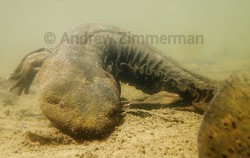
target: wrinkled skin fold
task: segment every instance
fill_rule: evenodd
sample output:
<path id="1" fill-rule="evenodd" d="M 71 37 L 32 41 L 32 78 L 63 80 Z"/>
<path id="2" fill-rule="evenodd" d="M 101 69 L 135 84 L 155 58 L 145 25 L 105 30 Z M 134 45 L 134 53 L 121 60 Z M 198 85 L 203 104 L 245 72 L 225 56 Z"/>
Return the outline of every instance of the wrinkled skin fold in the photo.
<path id="1" fill-rule="evenodd" d="M 149 45 L 128 42 L 128 33 L 116 27 L 97 24 L 86 24 L 73 29 L 67 33 L 67 38 L 60 43 L 52 50 L 42 49 L 33 52 L 27 55 L 9 79 L 15 80 L 16 84 L 9 90 L 18 89 L 19 94 L 27 92 L 34 78 L 38 82 L 40 89 L 40 107 L 44 114 L 59 128 L 73 135 L 83 137 L 102 137 L 111 131 L 118 124 L 121 117 L 120 90 L 119 81 L 127 82 L 149 94 L 153 94 L 162 91 L 166 91 L 179 94 L 183 101 L 197 105 L 209 103 L 213 97 L 218 87 L 219 83 L 202 76 L 194 73 L 186 69 L 173 59 L 167 56 L 157 49 Z M 86 35 L 86 31 L 89 36 L 87 42 L 81 42 L 76 38 Z M 203 111 L 207 108 L 196 106 L 196 108 Z"/>

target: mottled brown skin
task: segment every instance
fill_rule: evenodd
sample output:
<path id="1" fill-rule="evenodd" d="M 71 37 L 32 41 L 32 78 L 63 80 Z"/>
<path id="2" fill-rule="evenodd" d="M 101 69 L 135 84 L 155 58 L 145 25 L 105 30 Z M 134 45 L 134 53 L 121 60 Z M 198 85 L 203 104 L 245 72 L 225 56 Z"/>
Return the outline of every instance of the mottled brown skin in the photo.
<path id="1" fill-rule="evenodd" d="M 118 124 L 121 117 L 120 90 L 119 80 L 129 83 L 149 94 L 153 94 L 163 90 L 179 94 L 184 102 L 192 103 L 208 103 L 214 95 L 217 88 L 218 83 L 202 76 L 189 71 L 175 61 L 158 50 L 146 44 L 142 44 L 130 43 L 127 39 L 128 33 L 115 27 L 98 24 L 86 24 L 67 32 L 68 39 L 66 38 L 51 51 L 53 53 L 42 53 L 44 61 L 35 79 L 39 83 L 40 89 L 40 106 L 45 115 L 57 126 L 61 129 L 75 136 L 86 137 L 94 137 L 106 135 Z M 20 91 L 27 90 L 37 72 L 33 72 L 31 80 L 27 75 L 31 73 L 24 73 L 20 69 L 26 69 L 26 72 L 33 69 L 32 63 L 37 61 L 29 62 L 26 56 L 22 62 L 31 64 L 21 64 L 12 77 L 19 73 L 15 79 L 17 83 L 12 89 L 16 88 Z M 86 35 L 86 31 L 89 34 L 88 41 L 83 43 L 76 39 L 71 42 L 71 37 Z M 113 37 L 111 38 L 103 38 L 105 37 Z M 29 55 L 37 55 L 33 53 Z M 98 38 L 98 41 L 94 40 Z"/>
<path id="2" fill-rule="evenodd" d="M 198 139 L 198 150 L 200 158 L 215 158 L 219 157 L 224 158 L 246 158 L 250 157 L 250 73 L 248 76 L 244 75 L 235 75 L 230 77 L 223 85 L 219 92 L 214 98 L 211 102 L 209 107 L 205 114 L 199 130 Z"/>
<path id="3" fill-rule="evenodd" d="M 121 108 L 117 83 L 114 77 L 105 71 L 98 61 L 101 60 L 98 54 L 83 49 L 81 45 L 74 45 L 62 44 L 55 49 L 52 56 L 46 60 L 43 66 L 39 72 L 37 78 L 41 90 L 40 105 L 41 109 L 50 120 L 62 129 L 67 131 L 75 135 L 79 135 L 83 137 L 100 136 L 104 135 L 119 123 Z"/>

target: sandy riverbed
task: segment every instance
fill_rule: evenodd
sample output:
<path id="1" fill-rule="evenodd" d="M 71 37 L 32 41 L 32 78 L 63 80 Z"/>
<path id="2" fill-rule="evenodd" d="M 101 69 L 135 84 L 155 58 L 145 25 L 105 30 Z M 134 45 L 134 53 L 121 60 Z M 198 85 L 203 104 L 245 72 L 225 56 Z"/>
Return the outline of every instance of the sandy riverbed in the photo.
<path id="1" fill-rule="evenodd" d="M 110 136 L 102 140 L 95 140 L 78 142 L 57 130 L 42 113 L 38 106 L 36 93 L 34 91 L 29 95 L 19 97 L 13 94 L 6 92 L 6 88 L 10 85 L 1 82 L 0 101 L 0 153 L 1 157 L 77 157 L 162 157 L 188 157 L 193 158 L 197 157 L 197 135 L 202 117 L 203 116 L 192 112 L 180 111 L 166 108 L 149 111 L 152 115 L 145 115 L 143 113 L 124 113 L 124 118 L 121 124 L 117 126 Z M 132 99 L 144 95 L 141 91 L 136 90 L 128 85 L 123 85 L 122 95 L 128 99 Z M 215 76 L 220 79 L 229 74 L 230 68 L 220 71 L 220 65 L 222 68 L 225 64 L 210 66 L 210 72 L 216 72 L 209 76 Z M 199 70 L 199 66 L 195 65 L 188 65 L 195 70 L 205 74 L 208 69 L 204 69 L 204 71 Z"/>

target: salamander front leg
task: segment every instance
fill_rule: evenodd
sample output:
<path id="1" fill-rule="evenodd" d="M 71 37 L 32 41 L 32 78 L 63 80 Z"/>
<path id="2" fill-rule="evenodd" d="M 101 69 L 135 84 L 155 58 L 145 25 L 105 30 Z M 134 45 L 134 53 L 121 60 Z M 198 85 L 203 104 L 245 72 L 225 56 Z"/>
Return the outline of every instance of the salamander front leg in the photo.
<path id="1" fill-rule="evenodd" d="M 13 91 L 14 89 L 18 89 L 17 90 L 18 95 L 21 95 L 24 90 L 25 95 L 29 93 L 29 89 L 36 75 L 43 63 L 51 53 L 51 51 L 45 48 L 41 48 L 41 49 L 34 51 L 30 53 L 24 57 L 19 65 L 15 70 L 8 78 L 9 80 L 13 80 L 14 81 L 14 85 L 8 89 L 10 90 L 8 91 Z"/>

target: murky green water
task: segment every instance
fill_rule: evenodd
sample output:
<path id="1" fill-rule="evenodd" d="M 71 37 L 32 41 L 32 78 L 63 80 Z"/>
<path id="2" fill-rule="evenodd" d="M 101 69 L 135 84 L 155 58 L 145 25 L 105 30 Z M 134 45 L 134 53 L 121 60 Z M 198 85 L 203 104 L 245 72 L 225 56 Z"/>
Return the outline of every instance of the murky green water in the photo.
<path id="1" fill-rule="evenodd" d="M 0 11 L 1 26 L 0 31 L 1 38 L 0 39 L 0 76 L 7 76 L 15 67 L 24 55 L 32 51 L 42 47 L 53 47 L 54 45 L 44 43 L 44 36 L 47 32 L 51 32 L 55 33 L 57 42 L 59 42 L 63 32 L 73 27 L 86 22 L 98 22 L 106 24 L 115 25 L 136 34 L 149 35 L 202 35 L 204 38 L 204 44 L 155 44 L 155 46 L 162 50 L 167 54 L 175 58 L 194 71 L 218 78 L 223 79 L 232 72 L 247 71 L 250 67 L 250 24 L 249 20 L 250 6 L 250 1 L 246 0 L 236 1 L 230 0 L 224 0 L 220 1 L 212 0 L 201 1 L 195 0 L 186 1 L 162 0 L 129 0 L 125 1 L 119 0 L 115 1 L 109 0 L 76 0 L 72 1 L 66 0 L 45 0 L 41 1 L 37 0 L 15 0 L 11 1 L 5 0 L 1 0 Z"/>
<path id="2" fill-rule="evenodd" d="M 0 112 L 0 157 L 40 157 L 44 156 L 51 157 L 99 157 L 120 157 L 124 155 L 133 155 L 130 157 L 138 157 L 144 155 L 150 157 L 179 157 L 197 157 L 197 132 L 202 116 L 195 113 L 183 112 L 165 108 L 147 112 L 137 111 L 141 116 L 133 115 L 133 111 L 127 114 L 125 105 L 125 117 L 122 122 L 109 137 L 103 141 L 88 141 L 81 143 L 73 141 L 71 137 L 57 131 L 41 111 L 37 97 L 37 89 L 31 90 L 31 95 L 23 95 L 19 97 L 13 93 L 7 92 L 7 88 L 12 86 L 1 77 L 7 77 L 16 67 L 24 56 L 30 52 L 44 47 L 53 48 L 62 38 L 64 32 L 78 25 L 88 22 L 94 22 L 117 26 L 136 35 L 163 37 L 177 37 L 186 38 L 199 36 L 203 38 L 201 43 L 193 44 L 188 40 L 176 43 L 162 42 L 158 43 L 153 42 L 154 46 L 171 56 L 188 68 L 193 71 L 214 79 L 226 79 L 231 73 L 246 72 L 250 73 L 250 0 L 203 0 L 117 0 L 4 0 L 0 0 Z M 125 97 L 128 101 L 143 95 L 141 91 L 137 91 L 126 85 L 122 86 L 126 87 L 123 91 Z M 53 44 L 47 44 L 44 37 L 48 32 L 53 33 L 56 38 Z M 52 103 L 58 101 L 58 105 L 63 109 L 65 96 L 52 97 Z M 68 106 L 80 106 L 79 110 L 86 105 L 81 105 L 86 102 L 83 97 L 83 102 Z M 239 147 L 245 147 L 245 142 L 239 141 Z M 171 95 L 167 94 L 165 98 L 172 99 Z M 228 110 L 221 110 L 218 114 L 224 113 Z M 230 137 L 236 140 L 242 137 Z M 103 115 L 88 118 L 94 119 Z M 49 104 L 50 97 L 46 100 Z M 223 128 L 228 125 L 224 123 Z M 229 152 L 231 148 L 226 148 Z M 235 100 L 239 101 L 237 96 Z"/>

